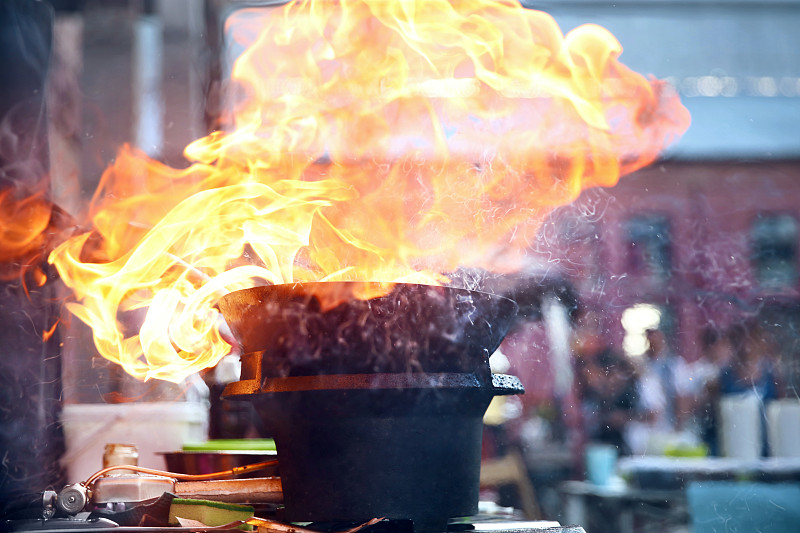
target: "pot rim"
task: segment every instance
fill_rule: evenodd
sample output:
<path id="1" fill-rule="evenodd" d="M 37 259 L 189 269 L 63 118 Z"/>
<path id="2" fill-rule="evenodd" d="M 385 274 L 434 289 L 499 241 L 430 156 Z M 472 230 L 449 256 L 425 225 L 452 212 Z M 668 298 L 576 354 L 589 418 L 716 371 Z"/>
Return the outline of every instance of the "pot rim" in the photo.
<path id="1" fill-rule="evenodd" d="M 475 373 L 382 373 L 378 374 L 328 374 L 309 376 L 295 376 L 279 378 L 265 378 L 260 384 L 255 380 L 246 380 L 230 383 L 223 392 L 223 397 L 248 399 L 251 395 L 290 392 L 344 390 L 407 390 L 430 389 L 484 389 L 492 395 L 524 394 L 524 387 L 516 376 L 501 374 L 492 374 L 491 384 L 487 386 Z"/>

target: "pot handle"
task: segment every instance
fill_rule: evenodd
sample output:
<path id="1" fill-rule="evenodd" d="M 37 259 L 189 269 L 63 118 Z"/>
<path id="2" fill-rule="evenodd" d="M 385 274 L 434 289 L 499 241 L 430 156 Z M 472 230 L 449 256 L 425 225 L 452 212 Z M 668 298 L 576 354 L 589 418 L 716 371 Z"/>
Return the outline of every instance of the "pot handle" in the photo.
<path id="1" fill-rule="evenodd" d="M 511 395 L 524 394 L 525 390 L 520 380 L 515 376 L 503 374 L 492 374 L 492 396 Z"/>

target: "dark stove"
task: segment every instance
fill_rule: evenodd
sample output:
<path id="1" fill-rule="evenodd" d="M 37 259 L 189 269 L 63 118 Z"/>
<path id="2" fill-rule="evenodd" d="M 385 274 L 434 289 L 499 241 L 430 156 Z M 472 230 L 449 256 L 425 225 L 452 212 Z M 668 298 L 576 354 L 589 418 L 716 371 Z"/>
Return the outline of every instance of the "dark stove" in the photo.
<path id="1" fill-rule="evenodd" d="M 445 530 L 449 518 L 474 515 L 478 510 L 482 418 L 493 396 L 524 393 L 518 378 L 491 374 L 488 357 L 497 349 L 517 314 L 516 302 L 495 294 L 448 287 L 395 283 L 386 294 L 363 301 L 353 297 L 360 285 L 344 281 L 257 287 L 229 294 L 220 300 L 220 308 L 243 352 L 241 381 L 229 384 L 224 396 L 251 402 L 274 438 L 279 458 L 285 518 L 293 522 L 358 522 L 374 517 L 413 520 L 416 530 L 433 532 Z"/>

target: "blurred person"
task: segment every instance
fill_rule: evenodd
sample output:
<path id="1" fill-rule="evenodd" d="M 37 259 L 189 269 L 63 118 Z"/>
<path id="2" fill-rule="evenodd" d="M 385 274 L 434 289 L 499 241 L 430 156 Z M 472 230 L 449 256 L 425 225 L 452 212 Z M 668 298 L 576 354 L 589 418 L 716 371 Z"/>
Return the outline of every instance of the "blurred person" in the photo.
<path id="1" fill-rule="evenodd" d="M 578 360 L 590 358 L 608 349 L 608 343 L 601 326 L 602 315 L 595 311 L 589 310 L 584 312 L 577 318 L 572 339 L 572 352 Z"/>
<path id="2" fill-rule="evenodd" d="M 719 375 L 720 394 L 735 394 L 749 392 L 755 392 L 763 402 L 776 399 L 782 396 L 783 383 L 777 351 L 770 335 L 761 325 L 754 321 L 749 322 L 732 327 L 729 336 L 732 347 L 732 356 L 728 364 L 723 367 Z"/>
<path id="3" fill-rule="evenodd" d="M 589 441 L 610 444 L 616 447 L 620 455 L 629 455 L 631 451 L 625 438 L 625 428 L 635 413 L 638 403 L 638 391 L 634 377 L 634 367 L 626 358 L 609 348 L 598 354 L 593 360 L 587 372 L 590 376 L 582 396 L 582 407 L 587 413 L 587 437 Z"/>
<path id="4" fill-rule="evenodd" d="M 639 400 L 634 378 L 634 368 L 624 356 L 616 352 L 609 344 L 601 328 L 601 315 L 593 311 L 588 311 L 579 317 L 574 332 L 572 346 L 574 361 L 576 395 L 580 406 L 582 441 L 583 446 L 587 441 L 614 445 L 622 456 L 631 453 L 624 436 L 624 428 L 634 413 Z"/>
<path id="5" fill-rule="evenodd" d="M 582 456 L 583 447 L 598 424 L 598 410 L 597 399 L 604 384 L 604 371 L 598 364 L 599 355 L 610 349 L 600 327 L 600 315 L 593 311 L 586 311 L 578 317 L 573 334 L 571 346 L 574 362 L 574 389 L 579 409 L 579 418 L 577 422 L 579 426 L 580 436 L 579 456 Z"/>
<path id="6" fill-rule="evenodd" d="M 702 394 L 703 389 L 717 380 L 722 369 L 730 362 L 732 355 L 732 348 L 728 332 L 712 327 L 706 327 L 700 333 L 700 357 L 695 361 L 685 365 L 686 375 L 681 377 L 684 390 L 693 395 L 698 396 Z"/>
<path id="7" fill-rule="evenodd" d="M 576 476 L 583 476 L 585 472 L 585 452 L 588 444 L 601 442 L 608 443 L 616 446 L 621 455 L 629 452 L 627 445 L 621 436 L 622 430 L 620 423 L 625 424 L 614 405 L 618 391 L 614 389 L 614 394 L 608 396 L 610 376 L 616 371 L 615 358 L 606 333 L 602 326 L 604 314 L 595 310 L 584 309 L 576 320 L 571 343 L 571 350 L 573 358 L 573 384 L 570 402 L 572 436 L 570 440 L 573 463 L 573 470 Z M 609 408 L 618 414 L 610 415 Z"/>
<path id="8" fill-rule="evenodd" d="M 654 451 L 658 453 L 663 452 L 659 448 L 653 449 L 651 445 L 661 440 L 663 444 L 680 430 L 684 430 L 684 425 L 690 411 L 689 403 L 682 385 L 682 376 L 687 375 L 686 364 L 683 358 L 675 354 L 669 346 L 664 332 L 659 329 L 648 329 L 645 334 L 648 342 L 645 358 L 641 363 L 637 373 L 638 406 L 636 415 L 626 427 L 626 437 L 633 453 L 642 454 Z"/>
<path id="9" fill-rule="evenodd" d="M 731 328 L 729 336 L 732 347 L 732 357 L 728 364 L 723 367 L 718 377 L 720 398 L 731 397 L 747 398 L 750 394 L 757 399 L 758 405 L 762 440 L 761 447 L 761 455 L 767 455 L 766 408 L 768 403 L 782 397 L 784 392 L 784 384 L 779 360 L 776 355 L 778 352 L 769 333 L 756 321 L 752 320 Z"/>
<path id="10" fill-rule="evenodd" d="M 714 456 L 719 455 L 718 433 L 719 387 L 719 379 L 722 369 L 728 365 L 732 356 L 732 347 L 728 333 L 717 328 L 707 327 L 702 330 L 700 336 L 701 351 L 699 359 L 685 366 L 686 376 L 679 376 L 679 381 L 691 403 L 693 429 L 706 447 L 709 454 Z"/>
<path id="11" fill-rule="evenodd" d="M 652 415 L 657 425 L 671 431 L 682 429 L 690 411 L 688 407 L 686 389 L 683 377 L 688 374 L 685 360 L 674 352 L 669 345 L 665 333 L 660 329 L 649 329 L 646 333 L 648 348 L 646 352 L 647 361 L 645 371 L 648 382 L 658 382 L 663 395 L 662 404 Z"/>

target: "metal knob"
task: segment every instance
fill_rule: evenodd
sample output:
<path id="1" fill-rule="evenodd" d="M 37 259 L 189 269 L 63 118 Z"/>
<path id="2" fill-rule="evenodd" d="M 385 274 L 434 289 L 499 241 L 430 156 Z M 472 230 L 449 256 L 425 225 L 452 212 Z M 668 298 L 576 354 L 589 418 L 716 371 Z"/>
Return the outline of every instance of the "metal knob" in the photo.
<path id="1" fill-rule="evenodd" d="M 76 514 L 84 510 L 88 502 L 88 492 L 86 487 L 79 483 L 70 485 L 63 488 L 58 496 L 58 507 L 63 511 L 71 515 Z"/>
<path id="2" fill-rule="evenodd" d="M 54 517 L 56 510 L 57 501 L 58 497 L 56 492 L 51 490 L 44 490 L 42 499 L 43 509 L 42 516 L 46 521 Z"/>

